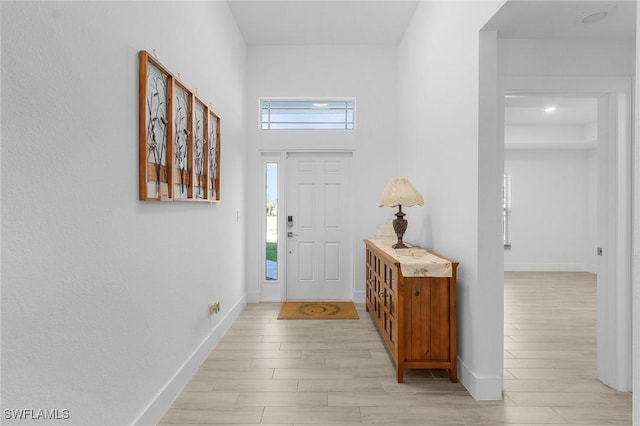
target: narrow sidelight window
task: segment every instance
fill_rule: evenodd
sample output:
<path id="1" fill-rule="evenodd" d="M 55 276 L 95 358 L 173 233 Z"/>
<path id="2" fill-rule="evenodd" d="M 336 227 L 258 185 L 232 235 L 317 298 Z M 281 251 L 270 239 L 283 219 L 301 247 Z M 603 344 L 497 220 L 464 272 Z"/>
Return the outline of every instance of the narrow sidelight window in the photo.
<path id="1" fill-rule="evenodd" d="M 278 163 L 266 163 L 265 174 L 266 172 L 265 205 L 265 228 L 266 232 L 265 263 L 265 278 L 268 280 L 278 280 Z"/>

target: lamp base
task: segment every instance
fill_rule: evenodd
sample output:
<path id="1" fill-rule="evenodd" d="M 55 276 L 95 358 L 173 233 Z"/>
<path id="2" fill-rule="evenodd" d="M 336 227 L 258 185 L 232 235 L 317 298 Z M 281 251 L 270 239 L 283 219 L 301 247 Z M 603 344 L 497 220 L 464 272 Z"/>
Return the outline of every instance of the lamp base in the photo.
<path id="1" fill-rule="evenodd" d="M 396 218 L 393 222 L 393 227 L 397 237 L 397 241 L 392 247 L 395 249 L 410 248 L 404 244 L 402 240 L 404 234 L 406 230 L 408 225 L 408 220 L 404 219 L 405 213 L 401 211 L 401 206 L 399 206 L 399 211 L 395 214 Z"/>

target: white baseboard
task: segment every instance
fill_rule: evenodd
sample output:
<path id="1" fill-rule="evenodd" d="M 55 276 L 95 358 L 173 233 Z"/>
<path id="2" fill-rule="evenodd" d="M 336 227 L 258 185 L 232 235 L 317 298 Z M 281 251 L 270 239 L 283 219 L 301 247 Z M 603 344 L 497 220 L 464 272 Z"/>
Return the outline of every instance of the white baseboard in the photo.
<path id="1" fill-rule="evenodd" d="M 162 389 L 158 393 L 133 423 L 136 425 L 156 425 L 161 419 L 170 406 L 198 369 L 211 351 L 224 335 L 246 305 L 247 299 L 246 294 L 232 307 L 217 325 L 201 343 L 181 366 L 176 373 Z"/>
<path id="2" fill-rule="evenodd" d="M 503 376 L 492 376 L 480 377 L 469 369 L 463 361 L 458 357 L 458 378 L 474 399 L 479 400 L 502 400 L 503 382 Z"/>
<path id="3" fill-rule="evenodd" d="M 546 271 L 559 272 L 595 272 L 595 268 L 593 265 L 578 263 L 504 263 L 504 271 L 529 271 L 542 272 Z"/>
<path id="4" fill-rule="evenodd" d="M 365 303 L 366 301 L 366 295 L 365 291 L 354 291 L 353 294 L 353 299 L 354 303 Z"/>
<path id="5" fill-rule="evenodd" d="M 597 274 L 598 272 L 598 266 L 593 264 L 588 264 L 584 266 L 586 267 L 585 268 L 584 272 L 588 272 L 590 273 Z"/>
<path id="6" fill-rule="evenodd" d="M 247 293 L 247 303 L 259 303 L 260 301 L 260 293 L 259 291 L 258 291 L 253 292 L 251 291 Z"/>
<path id="7" fill-rule="evenodd" d="M 282 288 L 283 284 L 279 282 L 280 283 L 263 283 L 258 298 L 257 302 L 252 303 L 269 302 L 278 302 L 282 301 L 283 297 L 283 290 Z"/>

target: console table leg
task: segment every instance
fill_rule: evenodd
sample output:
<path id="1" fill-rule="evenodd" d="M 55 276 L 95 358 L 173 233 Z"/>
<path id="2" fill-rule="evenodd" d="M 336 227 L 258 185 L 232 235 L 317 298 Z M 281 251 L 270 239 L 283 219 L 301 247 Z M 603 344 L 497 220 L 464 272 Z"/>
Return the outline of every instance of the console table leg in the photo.
<path id="1" fill-rule="evenodd" d="M 450 371 L 450 381 L 453 383 L 457 383 L 457 369 L 456 367 L 452 367 L 449 371 Z"/>

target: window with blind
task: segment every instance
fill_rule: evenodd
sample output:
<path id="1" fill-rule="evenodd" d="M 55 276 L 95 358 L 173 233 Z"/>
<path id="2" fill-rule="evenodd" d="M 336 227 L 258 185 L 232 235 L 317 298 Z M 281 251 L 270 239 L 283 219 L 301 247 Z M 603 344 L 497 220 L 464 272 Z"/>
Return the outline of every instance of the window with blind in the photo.
<path id="1" fill-rule="evenodd" d="M 511 192 L 511 175 L 505 173 L 503 179 L 503 240 L 505 249 L 510 249 L 511 247 L 510 222 L 511 212 L 512 207 Z"/>
<path id="2" fill-rule="evenodd" d="M 276 99 L 260 99 L 261 117 L 261 129 L 266 130 L 353 130 L 355 126 L 355 99 L 338 100 L 316 99 L 294 100 Z"/>

